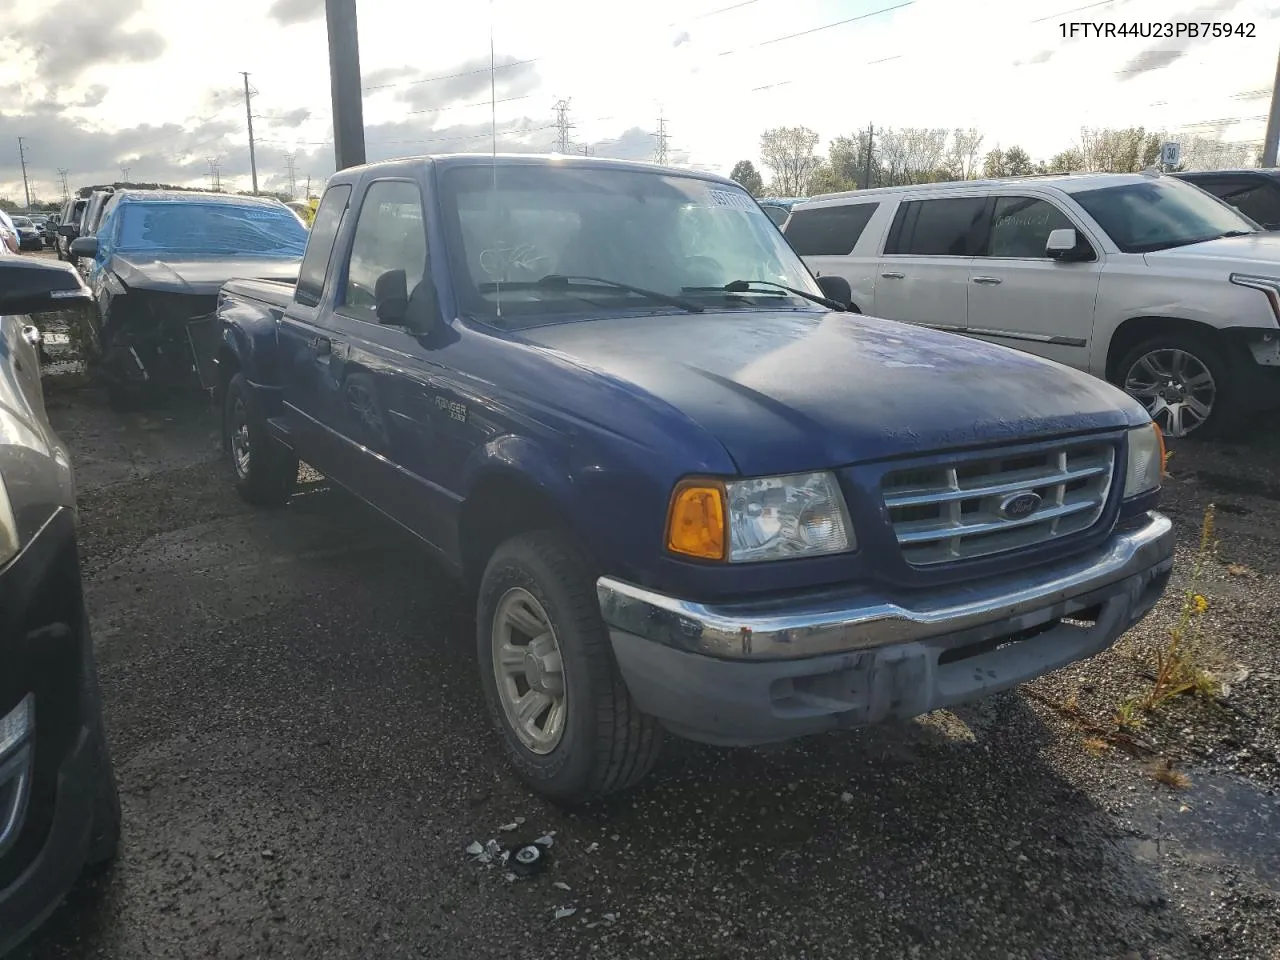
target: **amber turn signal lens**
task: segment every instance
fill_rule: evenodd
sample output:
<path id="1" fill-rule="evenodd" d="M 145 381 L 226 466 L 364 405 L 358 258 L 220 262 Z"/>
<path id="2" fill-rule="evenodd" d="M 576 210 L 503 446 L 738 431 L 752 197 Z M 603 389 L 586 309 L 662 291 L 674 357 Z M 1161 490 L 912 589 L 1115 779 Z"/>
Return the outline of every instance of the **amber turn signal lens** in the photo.
<path id="1" fill-rule="evenodd" d="M 668 518 L 666 539 L 667 549 L 673 553 L 697 558 L 720 560 L 725 558 L 725 499 L 723 486 L 717 482 L 703 479 L 682 481 L 673 492 Z"/>
<path id="2" fill-rule="evenodd" d="M 1168 456 L 1166 448 L 1165 441 L 1161 428 L 1153 421 L 1152 426 L 1157 438 L 1158 449 L 1160 460 L 1160 479 L 1163 481 L 1167 476 L 1167 460 Z"/>

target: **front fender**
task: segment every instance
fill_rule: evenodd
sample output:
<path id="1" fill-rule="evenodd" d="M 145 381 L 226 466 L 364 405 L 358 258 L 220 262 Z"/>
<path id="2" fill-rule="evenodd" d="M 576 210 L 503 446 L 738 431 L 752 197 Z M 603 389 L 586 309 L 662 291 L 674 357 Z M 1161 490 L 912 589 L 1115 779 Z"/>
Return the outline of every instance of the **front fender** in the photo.
<path id="1" fill-rule="evenodd" d="M 461 476 L 461 488 L 466 498 L 484 481 L 497 477 L 523 481 L 553 502 L 563 507 L 571 501 L 573 486 L 570 465 L 557 457 L 542 444 L 526 437 L 508 435 L 495 438 L 474 449 L 464 465 Z"/>

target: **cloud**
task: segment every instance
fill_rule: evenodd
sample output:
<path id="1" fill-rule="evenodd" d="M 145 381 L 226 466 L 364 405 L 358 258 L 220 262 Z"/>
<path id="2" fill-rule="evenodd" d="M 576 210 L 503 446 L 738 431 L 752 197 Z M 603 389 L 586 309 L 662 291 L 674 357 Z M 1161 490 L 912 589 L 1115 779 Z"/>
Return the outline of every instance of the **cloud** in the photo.
<path id="1" fill-rule="evenodd" d="M 421 72 L 417 68 L 409 66 L 396 66 L 392 67 L 384 67 L 363 73 L 362 82 L 366 91 L 368 91 L 390 85 L 407 78 L 420 76 Z"/>
<path id="2" fill-rule="evenodd" d="M 434 111 L 467 102 L 487 101 L 491 88 L 488 58 L 476 58 L 459 64 L 443 75 L 407 82 L 395 90 L 397 99 L 415 111 Z M 497 99 L 507 99 L 527 95 L 537 88 L 540 79 L 535 64 L 512 57 L 504 57 L 496 61 L 493 77 L 493 91 Z"/>
<path id="3" fill-rule="evenodd" d="M 20 25 L 11 33 L 16 45 L 33 55 L 35 77 L 51 88 L 65 87 L 93 67 L 106 64 L 144 63 L 156 60 L 164 54 L 167 44 L 163 36 L 151 28 L 126 29 L 126 25 L 142 8 L 143 0 L 96 0 L 86 3 L 75 0 L 60 0 L 44 6 L 39 16 Z"/>
<path id="4" fill-rule="evenodd" d="M 292 129 L 298 127 L 311 116 L 311 108 L 299 107 L 290 110 L 280 111 L 272 111 L 270 115 L 266 115 L 262 119 L 267 120 L 272 126 L 277 125 Z"/>
<path id="5" fill-rule="evenodd" d="M 675 36 L 672 42 L 672 46 L 677 48 L 691 41 L 691 37 L 690 34 L 686 29 Z"/>
<path id="6" fill-rule="evenodd" d="M 1115 75 L 1123 83 L 1139 76 L 1163 70 L 1183 57 L 1192 46 L 1208 42 L 1203 38 L 1182 37 L 1163 40 L 1134 55 Z M 1168 18 L 1171 22 L 1186 23 L 1196 23 L 1223 19 L 1222 15 L 1239 5 L 1242 0 L 1217 0 Z"/>
<path id="7" fill-rule="evenodd" d="M 1036 65 L 1046 63 L 1056 55 L 1057 50 L 1051 49 L 1044 49 L 1025 59 L 1014 61 L 1014 66 Z"/>
<path id="8" fill-rule="evenodd" d="M 288 26 L 303 23 L 323 17 L 325 12 L 324 0 L 274 0 L 267 12 L 267 16 L 284 26 Z"/>

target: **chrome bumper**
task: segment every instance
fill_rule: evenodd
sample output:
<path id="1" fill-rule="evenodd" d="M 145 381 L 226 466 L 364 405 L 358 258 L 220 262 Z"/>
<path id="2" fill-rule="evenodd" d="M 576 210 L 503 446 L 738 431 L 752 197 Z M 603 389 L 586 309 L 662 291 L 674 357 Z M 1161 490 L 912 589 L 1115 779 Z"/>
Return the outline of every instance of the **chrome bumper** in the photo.
<path id="1" fill-rule="evenodd" d="M 1001 578 L 897 596 L 879 595 L 864 588 L 849 587 L 805 595 L 746 602 L 703 604 L 669 597 L 607 576 L 596 581 L 599 603 L 605 623 L 612 629 L 686 652 L 732 660 L 784 660 L 863 650 L 957 634 L 1013 632 L 1096 607 L 1118 590 L 1127 590 L 1129 579 L 1150 572 L 1166 572 L 1172 565 L 1174 535 L 1170 519 L 1153 511 L 1141 527 L 1116 532 L 1102 547 L 1090 553 Z"/>

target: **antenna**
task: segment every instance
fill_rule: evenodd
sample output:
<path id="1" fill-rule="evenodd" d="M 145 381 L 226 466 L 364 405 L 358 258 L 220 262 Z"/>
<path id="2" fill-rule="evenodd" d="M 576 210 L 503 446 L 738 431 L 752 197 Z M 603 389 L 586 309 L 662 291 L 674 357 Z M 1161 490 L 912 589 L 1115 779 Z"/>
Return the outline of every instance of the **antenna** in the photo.
<path id="1" fill-rule="evenodd" d="M 491 173 L 492 177 L 491 196 L 491 211 L 496 215 L 497 193 L 497 164 L 496 160 L 497 148 L 496 113 L 496 71 L 494 47 L 494 29 L 493 0 L 489 0 L 489 30 L 490 62 L 489 68 L 491 95 Z M 495 277 L 495 300 L 497 317 L 501 320 L 501 277 Z"/>

